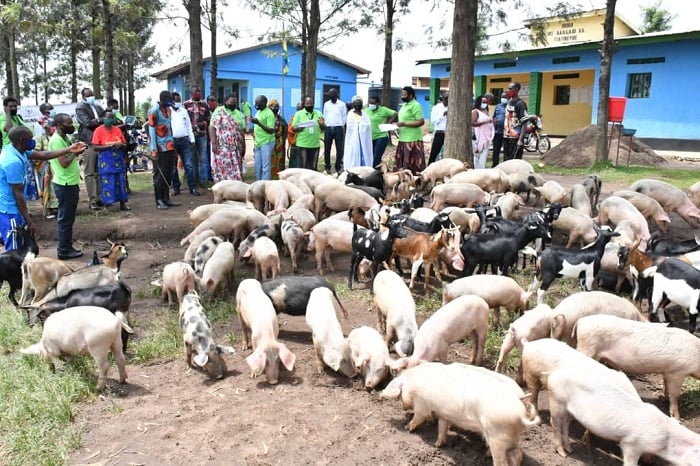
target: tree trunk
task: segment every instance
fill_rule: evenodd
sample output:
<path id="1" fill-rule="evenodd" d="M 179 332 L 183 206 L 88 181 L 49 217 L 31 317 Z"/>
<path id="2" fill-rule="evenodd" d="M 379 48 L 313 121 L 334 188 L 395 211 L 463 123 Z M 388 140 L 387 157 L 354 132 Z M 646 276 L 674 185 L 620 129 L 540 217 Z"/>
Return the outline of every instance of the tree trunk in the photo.
<path id="1" fill-rule="evenodd" d="M 99 35 L 99 23 L 100 13 L 97 7 L 97 4 L 93 4 L 91 13 L 92 19 L 92 38 L 91 45 L 92 67 L 92 89 L 96 99 L 102 99 L 101 80 L 101 52 L 100 47 L 101 43 Z"/>
<path id="2" fill-rule="evenodd" d="M 196 85 L 203 88 L 203 66 L 202 43 L 201 18 L 201 4 L 200 0 L 184 0 L 183 3 L 188 12 L 188 20 L 190 44 L 190 86 Z"/>
<path id="3" fill-rule="evenodd" d="M 15 97 L 19 100 L 21 91 L 19 86 L 18 65 L 16 53 L 16 47 L 15 40 L 16 36 L 14 31 L 14 27 L 10 27 L 8 32 L 9 40 L 9 47 L 8 51 L 11 74 L 11 79 L 8 83 L 8 95 Z"/>
<path id="4" fill-rule="evenodd" d="M 128 110 L 128 114 L 133 115 L 135 114 L 135 96 L 134 73 L 134 66 L 133 59 L 130 54 L 127 60 L 127 92 Z"/>
<path id="5" fill-rule="evenodd" d="M 300 0 L 299 4 L 301 8 L 302 18 L 301 41 L 301 53 L 300 76 L 300 88 L 302 92 L 300 99 L 302 104 L 306 95 L 306 67 L 307 63 L 306 60 L 308 49 L 308 31 L 307 27 L 308 23 L 308 10 L 306 0 Z M 315 97 L 312 93 L 311 98 Z"/>
<path id="6" fill-rule="evenodd" d="M 305 83 L 304 94 L 315 98 L 315 86 L 317 66 L 317 61 L 318 45 L 320 29 L 320 9 L 319 0 L 311 0 L 309 11 L 307 33 L 307 44 L 305 58 L 306 65 L 305 68 Z M 322 102 L 316 102 L 317 106 L 322 105 Z"/>
<path id="7" fill-rule="evenodd" d="M 217 95 L 218 89 L 217 76 L 218 70 L 217 47 L 217 0 L 210 0 L 210 21 L 211 43 L 211 67 L 210 90 L 210 95 Z"/>
<path id="8" fill-rule="evenodd" d="M 384 30 L 384 60 L 383 67 L 382 90 L 382 104 L 386 106 L 390 106 L 391 96 L 391 76 L 393 64 L 392 56 L 393 48 L 393 34 L 395 7 L 394 0 L 385 0 L 385 6 L 386 12 Z"/>
<path id="9" fill-rule="evenodd" d="M 103 30 L 105 49 L 104 65 L 105 69 L 105 87 L 104 92 L 106 98 L 113 98 L 114 83 L 115 79 L 114 66 L 114 50 L 113 23 L 112 14 L 110 10 L 110 0 L 102 0 L 103 15 Z"/>
<path id="10" fill-rule="evenodd" d="M 48 72 L 47 63 L 47 58 L 48 52 L 45 46 L 42 51 L 42 64 L 43 86 L 44 102 L 48 102 L 49 98 Z"/>
<path id="11" fill-rule="evenodd" d="M 449 87 L 450 107 L 457 110 L 448 111 L 445 144 L 445 157 L 468 161 L 473 168 L 473 153 L 471 143 L 471 113 L 473 93 L 472 89 L 473 83 L 474 62 L 477 26 L 476 25 L 478 2 L 471 0 L 455 0 L 452 41 L 451 73 Z"/>
<path id="12" fill-rule="evenodd" d="M 601 51 L 601 62 L 599 79 L 598 83 L 599 87 L 597 115 L 598 138 L 596 148 L 596 162 L 607 162 L 609 158 L 608 149 L 608 102 L 610 90 L 610 85 L 612 62 L 613 55 L 615 51 L 614 32 L 614 27 L 616 0 L 607 0 L 606 14 L 604 25 L 604 36 Z"/>

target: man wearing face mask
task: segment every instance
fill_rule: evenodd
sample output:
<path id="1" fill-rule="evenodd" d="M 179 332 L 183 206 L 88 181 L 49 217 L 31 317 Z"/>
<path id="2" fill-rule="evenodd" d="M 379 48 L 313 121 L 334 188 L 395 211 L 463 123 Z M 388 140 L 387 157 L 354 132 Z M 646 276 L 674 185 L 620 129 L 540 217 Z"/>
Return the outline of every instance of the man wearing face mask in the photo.
<path id="1" fill-rule="evenodd" d="M 176 196 L 180 194 L 181 182 L 179 176 L 177 160 L 178 154 L 184 167 L 190 194 L 196 196 L 201 195 L 197 189 L 192 157 L 192 148 L 195 144 L 195 138 L 188 111 L 181 105 L 181 97 L 179 93 L 172 92 L 173 105 L 171 112 L 171 122 L 175 151 L 175 161 L 171 178 L 172 190 L 172 195 Z"/>
<path id="2" fill-rule="evenodd" d="M 267 107 L 267 96 L 260 95 L 255 98 L 255 107 L 257 111 L 256 116 L 250 119 L 254 126 L 254 164 L 256 180 L 271 180 L 271 157 L 275 142 L 274 128 L 276 119 L 275 114 Z"/>
<path id="3" fill-rule="evenodd" d="M 200 186 L 205 187 L 210 177 L 210 164 L 208 156 L 208 129 L 212 110 L 210 110 L 209 103 L 204 101 L 200 87 L 196 85 L 190 86 L 191 99 L 184 102 L 183 105 L 189 115 L 192 128 L 195 137 L 194 160 L 193 165 L 195 172 L 195 178 L 198 179 Z M 216 101 L 214 97 L 214 103 L 216 106 Z"/>
<path id="4" fill-rule="evenodd" d="M 79 123 L 78 140 L 86 143 L 89 147 L 85 152 L 83 161 L 84 167 L 85 184 L 88 195 L 89 203 L 90 210 L 101 210 L 104 206 L 100 194 L 100 188 L 98 180 L 97 161 L 97 153 L 92 146 L 92 137 L 95 129 L 104 122 L 104 110 L 96 101 L 92 89 L 86 88 L 81 90 L 82 100 L 76 106 L 76 117 Z"/>
<path id="5" fill-rule="evenodd" d="M 49 161 L 52 174 L 52 186 L 58 202 L 57 213 L 57 257 L 62 260 L 66 260 L 81 257 L 83 252 L 73 247 L 73 229 L 79 198 L 80 170 L 78 159 L 71 154 L 67 154 Z M 71 145 L 72 135 L 75 131 L 75 127 L 72 118 L 63 112 L 54 116 L 56 130 L 49 140 L 49 150 L 63 150 Z"/>
<path id="6" fill-rule="evenodd" d="M 505 93 L 503 93 L 500 98 L 500 103 L 495 106 L 493 116 L 494 129 L 495 129 L 494 137 L 492 142 L 493 150 L 492 167 L 494 168 L 499 164 L 501 149 L 503 144 L 504 130 L 504 125 L 506 113 L 506 107 L 508 100 Z"/>
<path id="7" fill-rule="evenodd" d="M 48 151 L 41 151 L 35 150 L 36 142 L 32 137 L 32 131 L 25 127 L 19 126 L 11 128 L 8 132 L 10 144 L 4 146 L 0 155 L 0 234 L 4 242 L 6 251 L 22 247 L 18 236 L 12 233 L 13 227 L 27 225 L 31 235 L 35 235 L 35 227 L 31 220 L 23 194 L 23 188 L 28 160 L 47 160 L 59 157 L 73 157 L 84 152 L 87 146 L 83 142 L 76 143 L 60 150 Z"/>
<path id="8" fill-rule="evenodd" d="M 160 92 L 158 104 L 148 111 L 148 121 L 150 148 L 155 160 L 153 174 L 154 193 L 156 202 L 156 208 L 160 210 L 166 210 L 170 207 L 181 205 L 170 199 L 169 179 L 172 175 L 175 149 L 172 132 L 170 108 L 173 104 L 171 93 L 165 90 Z"/>
<path id="9" fill-rule="evenodd" d="M 13 97 L 7 97 L 3 99 L 3 105 L 4 113 L 0 115 L 0 133 L 2 136 L 2 145 L 3 147 L 10 144 L 9 135 L 9 130 L 13 127 L 26 126 L 24 120 L 18 113 L 19 101 Z"/>
<path id="10" fill-rule="evenodd" d="M 344 154 L 345 158 L 345 168 L 348 169 L 359 166 L 372 166 L 373 160 L 372 131 L 372 124 L 368 112 L 363 109 L 363 103 L 362 99 L 359 95 L 352 98 L 352 110 L 348 112 L 346 125 L 347 129 L 345 140 Z"/>
<path id="11" fill-rule="evenodd" d="M 320 112 L 314 109 L 314 99 L 308 96 L 304 100 L 304 105 L 303 110 L 297 111 L 293 119 L 292 125 L 293 131 L 297 134 L 296 145 L 298 149 L 299 161 L 299 167 L 313 170 L 317 170 L 320 145 L 320 141 L 321 131 L 326 129 L 324 117 Z"/>
<path id="12" fill-rule="evenodd" d="M 330 154 L 332 145 L 335 141 L 336 154 L 335 169 L 337 174 L 343 169 L 344 143 L 344 128 L 347 118 L 347 107 L 345 103 L 338 98 L 338 90 L 332 87 L 328 92 L 328 99 L 323 106 L 323 114 L 326 124 L 324 143 L 324 154 L 325 172 L 330 173 L 331 167 Z"/>
<path id="13" fill-rule="evenodd" d="M 507 92 L 507 96 L 509 100 L 506 105 L 506 114 L 504 124 L 504 160 L 517 159 L 522 159 L 524 147 L 523 146 L 523 140 L 522 123 L 528 118 L 527 105 L 520 98 L 518 94 L 521 87 L 520 83 L 514 82 L 509 85 Z"/>
<path id="14" fill-rule="evenodd" d="M 428 164 L 429 165 L 435 161 L 444 144 L 446 125 L 447 121 L 448 101 L 448 95 L 444 94 L 442 97 L 442 101 L 436 104 L 431 111 L 430 119 L 434 129 L 434 132 L 431 145 L 431 149 Z"/>

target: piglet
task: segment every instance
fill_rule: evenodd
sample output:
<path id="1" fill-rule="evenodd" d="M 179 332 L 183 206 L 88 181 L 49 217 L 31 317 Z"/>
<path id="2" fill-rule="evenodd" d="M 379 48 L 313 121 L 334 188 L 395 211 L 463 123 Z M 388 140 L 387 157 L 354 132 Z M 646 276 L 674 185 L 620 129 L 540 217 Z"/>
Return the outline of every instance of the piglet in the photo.
<path id="1" fill-rule="evenodd" d="M 289 253 L 292 266 L 293 273 L 298 273 L 298 262 L 300 259 L 302 254 L 306 248 L 307 239 L 301 226 L 292 220 L 283 220 L 281 227 L 281 236 L 284 244 Z"/>
<path id="2" fill-rule="evenodd" d="M 296 357 L 285 345 L 277 340 L 279 330 L 277 316 L 271 301 L 263 290 L 259 281 L 252 279 L 246 279 L 240 283 L 236 294 L 237 310 L 243 333 L 244 349 L 250 348 L 252 343 L 253 353 L 245 359 L 251 370 L 251 376 L 255 377 L 265 372 L 268 384 L 277 384 L 279 380 L 279 363 L 281 362 L 288 371 L 293 371 Z"/>
<path id="3" fill-rule="evenodd" d="M 324 363 L 336 372 L 340 372 L 349 377 L 353 377 L 355 374 L 351 359 L 350 350 L 337 317 L 335 308 L 336 302 L 333 291 L 324 287 L 315 289 L 311 292 L 306 311 L 306 321 L 311 329 L 318 370 L 319 374 L 323 372 Z"/>
<path id="4" fill-rule="evenodd" d="M 162 284 L 162 291 L 163 297 L 167 297 L 169 307 L 173 305 L 173 293 L 175 293 L 178 303 L 180 303 L 185 294 L 191 291 L 195 290 L 195 272 L 189 264 L 181 261 L 177 261 L 164 266 Z"/>
<path id="5" fill-rule="evenodd" d="M 110 364 L 107 354 L 111 351 L 118 367 L 119 375 L 119 383 L 124 383 L 127 376 L 125 368 L 125 361 L 122 347 L 121 330 L 125 329 L 128 333 L 133 333 L 130 327 L 108 310 L 97 306 L 79 306 L 65 309 L 49 316 L 44 325 L 41 341 L 27 348 L 19 350 L 22 354 L 35 355 L 40 355 L 54 367 L 61 355 L 91 355 L 94 359 L 98 369 L 98 377 L 97 390 L 100 391 L 105 388 Z"/>
<path id="6" fill-rule="evenodd" d="M 228 242 L 223 242 L 218 245 L 213 255 L 206 263 L 199 281 L 202 292 L 207 294 L 212 295 L 218 291 L 222 293 L 232 285 L 234 280 L 235 262 L 235 249 L 232 243 Z"/>
<path id="7" fill-rule="evenodd" d="M 195 253 L 194 266 L 194 271 L 197 276 L 201 276 L 207 261 L 214 255 L 218 245 L 224 242 L 222 238 L 217 236 L 213 236 L 203 240 L 199 245 Z"/>
<path id="8" fill-rule="evenodd" d="M 347 338 L 347 343 L 350 349 L 352 361 L 356 372 L 364 379 L 364 387 L 369 390 L 374 389 L 389 375 L 388 365 L 391 361 L 387 346 L 382 337 L 374 328 L 363 326 L 354 329 L 350 332 Z"/>
<path id="9" fill-rule="evenodd" d="M 414 341 L 418 328 L 415 315 L 415 303 L 410 291 L 401 277 L 391 270 L 383 270 L 377 274 L 374 280 L 374 304 L 377 310 L 378 322 L 378 329 L 385 334 L 386 345 L 388 346 L 395 337 L 397 341 L 394 347 L 398 355 L 404 357 L 412 354 Z"/>

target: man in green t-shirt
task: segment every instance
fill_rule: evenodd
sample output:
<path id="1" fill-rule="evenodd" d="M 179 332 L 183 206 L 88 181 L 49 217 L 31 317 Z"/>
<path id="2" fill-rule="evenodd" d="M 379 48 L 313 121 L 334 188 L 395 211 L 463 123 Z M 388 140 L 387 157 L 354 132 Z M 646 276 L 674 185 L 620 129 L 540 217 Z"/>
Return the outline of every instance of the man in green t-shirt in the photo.
<path id="1" fill-rule="evenodd" d="M 293 131 L 297 134 L 296 145 L 299 150 L 299 167 L 313 170 L 317 170 L 320 145 L 320 139 L 322 132 L 326 127 L 324 117 L 322 113 L 314 109 L 314 102 L 313 98 L 307 96 L 304 100 L 304 106 L 302 110 L 296 112 L 293 119 L 292 126 Z"/>
<path id="2" fill-rule="evenodd" d="M 55 194 L 58 200 L 57 227 L 58 232 L 57 257 L 62 260 L 82 257 L 83 252 L 73 247 L 73 226 L 75 219 L 79 197 L 80 171 L 78 160 L 73 154 L 69 153 L 51 160 L 50 164 L 53 175 L 52 181 Z M 59 113 L 54 118 L 56 130 L 49 140 L 49 150 L 59 150 L 69 147 L 72 143 L 70 135 L 76 131 L 71 117 L 64 113 Z"/>
<path id="3" fill-rule="evenodd" d="M 260 95 L 255 98 L 255 107 L 258 111 L 254 117 L 250 119 L 254 126 L 254 164 L 256 180 L 271 180 L 271 157 L 275 142 L 274 129 L 276 118 L 273 112 L 267 106 L 267 96 Z"/>

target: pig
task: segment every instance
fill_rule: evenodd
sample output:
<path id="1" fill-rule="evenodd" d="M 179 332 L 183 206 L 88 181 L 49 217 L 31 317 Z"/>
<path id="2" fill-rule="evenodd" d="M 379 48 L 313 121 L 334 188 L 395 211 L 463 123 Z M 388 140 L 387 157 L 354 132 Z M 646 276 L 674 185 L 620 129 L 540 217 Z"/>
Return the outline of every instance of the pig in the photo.
<path id="1" fill-rule="evenodd" d="M 270 212 L 276 214 L 280 213 L 288 208 L 290 204 L 289 195 L 285 187 L 282 183 L 282 180 L 269 180 L 265 185 L 265 212 Z M 298 190 L 295 186 L 294 188 Z"/>
<path id="2" fill-rule="evenodd" d="M 297 223 L 292 220 L 283 220 L 281 227 L 281 234 L 282 240 L 289 254 L 292 266 L 293 273 L 298 273 L 298 262 L 306 249 L 307 238 L 304 234 L 303 229 Z"/>
<path id="3" fill-rule="evenodd" d="M 265 213 L 265 204 L 266 200 L 265 193 L 265 187 L 268 181 L 269 180 L 258 180 L 249 185 L 246 194 L 246 203 L 254 207 L 258 212 Z"/>
<path id="4" fill-rule="evenodd" d="M 451 177 L 447 183 L 472 183 L 478 186 L 486 192 L 491 192 L 504 193 L 509 187 L 509 181 L 507 176 L 504 172 L 497 168 L 484 168 L 482 169 L 474 169 L 460 172 Z"/>
<path id="5" fill-rule="evenodd" d="M 681 329 L 667 326 L 663 324 L 651 324 L 643 322 L 634 322 L 611 315 L 594 315 L 579 319 L 574 330 L 577 341 L 576 349 L 584 354 L 626 373 L 635 375 L 662 374 L 664 379 L 664 392 L 670 402 L 670 416 L 680 419 L 679 402 L 683 381 L 689 376 L 700 378 L 700 340 L 692 334 Z"/>
<path id="6" fill-rule="evenodd" d="M 671 221 L 668 215 L 656 200 L 646 195 L 634 191 L 626 190 L 620 190 L 614 192 L 612 196 L 620 197 L 627 200 L 636 208 L 640 211 L 647 221 L 653 221 L 656 226 L 661 232 L 665 233 L 667 232 L 667 228 Z"/>
<path id="7" fill-rule="evenodd" d="M 329 181 L 317 187 L 314 193 L 314 213 L 317 219 L 323 219 L 326 215 L 327 211 L 332 211 L 336 212 L 344 210 L 348 210 L 354 207 L 360 207 L 367 209 L 378 206 L 378 202 L 370 195 L 360 190 L 356 189 L 335 181 Z"/>
<path id="8" fill-rule="evenodd" d="M 313 213 L 309 210 L 305 208 L 300 208 L 293 211 L 289 211 L 283 215 L 283 221 L 289 220 L 293 221 L 299 225 L 304 233 L 309 232 L 313 226 L 317 224 L 317 220 Z"/>
<path id="9" fill-rule="evenodd" d="M 274 241 L 267 237 L 261 236 L 255 240 L 253 246 L 249 251 L 252 258 L 255 264 L 255 275 L 256 279 L 263 281 L 269 278 L 276 278 L 281 271 L 280 261 L 277 247 Z M 249 256 L 243 255 L 244 258 Z"/>
<path id="10" fill-rule="evenodd" d="M 232 243 L 228 242 L 224 242 L 218 245 L 211 259 L 206 263 L 199 281 L 200 290 L 204 293 L 210 295 L 214 295 L 217 291 L 222 294 L 234 283 L 235 261 L 235 249 Z"/>
<path id="11" fill-rule="evenodd" d="M 415 314 L 415 303 L 410 291 L 401 277 L 391 270 L 381 270 L 374 279 L 374 293 L 373 302 L 377 311 L 378 321 L 378 330 L 384 333 L 387 347 L 396 336 L 394 348 L 397 353 L 403 357 L 411 355 L 413 351 L 413 342 L 418 329 Z"/>
<path id="12" fill-rule="evenodd" d="M 119 383 L 123 384 L 127 377 L 121 337 L 121 329 L 134 333 L 130 327 L 107 309 L 95 306 L 79 306 L 68 308 L 50 315 L 46 320 L 43 330 L 41 340 L 35 344 L 20 350 L 22 354 L 42 356 L 54 368 L 61 355 L 90 355 L 94 358 L 98 371 L 97 391 L 101 391 L 105 388 L 110 364 L 108 356 L 110 350 L 116 362 L 119 374 Z"/>
<path id="13" fill-rule="evenodd" d="M 185 354 L 185 361 L 190 368 L 199 367 L 203 369 L 211 379 L 222 379 L 226 373 L 226 364 L 221 354 L 234 354 L 235 350 L 231 347 L 216 344 L 212 335 L 212 328 L 198 295 L 195 291 L 190 291 L 182 299 L 179 309 L 179 325 L 182 332 Z"/>
<path id="14" fill-rule="evenodd" d="M 216 232 L 212 229 L 208 229 L 203 231 L 193 238 L 193 239 L 189 244 L 187 248 L 184 256 L 183 261 L 193 266 L 196 253 L 198 248 L 202 241 L 206 239 L 211 237 L 216 236 Z"/>
<path id="15" fill-rule="evenodd" d="M 283 313 L 295 316 L 305 315 L 311 293 L 314 289 L 322 287 L 330 290 L 342 312 L 345 318 L 349 317 L 347 311 L 340 301 L 336 293 L 334 286 L 327 280 L 319 276 L 281 276 L 267 281 L 262 284 L 263 289 L 272 302 L 277 314 Z"/>
<path id="16" fill-rule="evenodd" d="M 700 226 L 700 208 L 694 205 L 684 192 L 677 188 L 665 182 L 651 179 L 642 179 L 631 185 L 629 189 L 649 196 L 659 202 L 659 203 L 667 213 L 675 212 L 691 226 L 696 227 Z"/>
<path id="17" fill-rule="evenodd" d="M 507 175 L 509 182 L 509 190 L 514 193 L 519 194 L 525 192 L 527 193 L 526 201 L 529 202 L 531 192 L 537 187 L 542 186 L 545 182 L 542 176 L 538 174 L 529 172 L 514 172 Z M 500 168 L 502 164 L 498 166 Z"/>
<path id="18" fill-rule="evenodd" d="M 364 383 L 364 387 L 368 390 L 375 389 L 389 374 L 388 364 L 392 361 L 386 344 L 383 338 L 378 331 L 373 328 L 366 326 L 362 326 L 352 330 L 348 335 L 347 342 L 351 352 L 351 357 L 356 373 L 362 377 Z"/>
<path id="19" fill-rule="evenodd" d="M 253 353 L 246 358 L 246 363 L 250 366 L 252 378 L 265 373 L 268 384 L 274 385 L 279 382 L 279 363 L 281 362 L 288 371 L 293 371 L 296 357 L 285 345 L 277 340 L 279 330 L 277 316 L 272 303 L 263 290 L 262 285 L 257 280 L 251 279 L 241 281 L 236 294 L 237 310 L 243 334 L 243 349 L 249 349 L 252 345 Z"/>
<path id="20" fill-rule="evenodd" d="M 316 269 L 318 275 L 323 275 L 323 263 L 324 259 L 329 271 L 333 272 L 334 270 L 331 260 L 331 252 L 343 252 L 352 253 L 352 248 L 353 224 L 345 220 L 337 220 L 328 218 L 320 222 L 312 228 L 308 238 L 308 251 L 315 251 Z M 345 217 L 347 220 L 347 213 Z"/>
<path id="21" fill-rule="evenodd" d="M 497 167 L 500 170 L 509 175 L 517 173 L 524 173 L 526 174 L 535 172 L 533 166 L 528 162 L 524 160 L 520 159 L 513 159 L 501 162 Z"/>
<path id="22" fill-rule="evenodd" d="M 688 194 L 691 200 L 696 207 L 700 208 L 700 181 L 698 181 L 689 188 Z"/>
<path id="23" fill-rule="evenodd" d="M 324 364 L 335 371 L 341 373 L 350 378 L 354 377 L 355 373 L 348 344 L 343 335 L 342 329 L 336 315 L 335 311 L 331 311 L 335 306 L 337 299 L 334 292 L 327 288 L 321 287 L 311 291 L 306 312 L 306 322 L 311 329 L 318 370 L 319 374 L 323 372 Z"/>
<path id="24" fill-rule="evenodd" d="M 448 205 L 463 207 L 473 207 L 479 204 L 487 204 L 489 201 L 489 194 L 476 185 L 471 183 L 449 183 L 436 186 L 430 193 L 431 204 L 430 208 L 437 212 Z"/>
<path id="25" fill-rule="evenodd" d="M 583 246 L 593 243 L 597 237 L 597 233 L 592 219 L 581 212 L 571 207 L 566 207 L 561 210 L 558 218 L 551 224 L 555 229 L 568 236 L 566 248 L 570 248 L 578 243 Z"/>
<path id="26" fill-rule="evenodd" d="M 438 181 L 442 181 L 446 178 L 452 177 L 468 168 L 468 164 L 459 160 L 450 158 L 444 158 L 432 163 L 423 170 L 420 174 L 421 186 L 426 187 L 429 185 L 435 186 Z"/>
<path id="27" fill-rule="evenodd" d="M 588 217 L 592 217 L 592 211 L 591 202 L 587 190 L 585 186 L 581 184 L 576 184 L 572 186 L 570 196 L 570 203 L 571 207 L 579 211 Z"/>
<path id="28" fill-rule="evenodd" d="M 276 241 L 280 235 L 282 216 L 280 215 L 275 215 L 266 219 L 265 222 L 253 230 L 239 245 L 238 249 L 240 258 L 246 258 L 251 257 L 251 249 L 255 241 L 259 238 L 264 236 Z"/>
<path id="29" fill-rule="evenodd" d="M 261 225 L 268 219 L 265 215 L 253 209 L 229 208 L 225 208 L 217 211 L 198 226 L 180 242 L 181 246 L 187 245 L 202 232 L 206 230 L 211 229 L 215 231 L 216 235 L 226 238 L 230 238 L 234 243 L 238 243 L 250 232 Z"/>
<path id="30" fill-rule="evenodd" d="M 513 219 L 513 212 L 518 209 L 525 204 L 524 203 L 521 197 L 514 193 L 508 192 L 499 198 L 496 204 L 501 210 L 501 215 L 504 219 L 509 220 Z"/>
<path id="31" fill-rule="evenodd" d="M 173 303 L 173 291 L 177 298 L 178 303 L 182 302 L 183 297 L 190 291 L 195 291 L 195 282 L 196 276 L 194 271 L 190 265 L 185 262 L 177 261 L 164 266 L 162 284 L 162 294 L 164 298 L 167 298 L 169 307 L 172 307 Z"/>
<path id="32" fill-rule="evenodd" d="M 323 173 L 308 169 L 294 168 L 289 168 L 278 173 L 281 180 L 286 180 L 292 182 L 297 186 L 300 182 L 308 186 L 312 193 L 315 192 L 316 188 L 322 184 L 330 180 L 333 180 L 333 178 Z"/>
<path id="33" fill-rule="evenodd" d="M 573 417 L 589 431 L 597 436 L 608 440 L 619 441 L 625 466 L 637 465 L 642 454 L 654 454 L 675 465 L 696 466 L 700 465 L 700 436 L 664 414 L 655 406 L 644 402 L 622 390 L 606 374 L 596 373 L 588 374 L 574 368 L 565 368 L 553 372 L 548 379 L 549 404 L 557 452 L 565 458 L 572 450 L 569 439 L 569 425 Z"/>
<path id="34" fill-rule="evenodd" d="M 311 192 L 304 194 L 300 195 L 289 207 L 286 211 L 286 213 L 291 213 L 296 210 L 301 209 L 312 210 L 314 206 L 314 196 Z M 309 189 L 306 185 L 302 184 L 307 191 Z"/>
<path id="35" fill-rule="evenodd" d="M 611 382 L 631 396 L 641 399 L 630 380 L 621 372 L 610 369 L 602 364 L 560 341 L 549 338 L 529 342 L 523 339 L 522 346 L 522 361 L 524 380 L 534 406 L 538 405 L 539 392 L 546 387 L 549 374 L 558 369 L 578 367 L 584 373 L 590 373 L 595 371 L 606 374 Z"/>
<path id="36" fill-rule="evenodd" d="M 600 195 L 602 188 L 602 181 L 599 176 L 594 174 L 595 175 L 590 175 L 585 178 L 582 184 L 586 188 L 586 192 L 589 198 L 592 210 L 596 208 L 598 204 Z"/>
<path id="37" fill-rule="evenodd" d="M 548 180 L 540 187 L 535 187 L 536 197 L 534 204 L 536 206 L 541 198 L 542 198 L 545 205 L 549 203 L 559 203 L 563 205 L 567 205 L 569 199 L 567 191 L 557 182 L 553 180 Z"/>
<path id="38" fill-rule="evenodd" d="M 102 285 L 117 284 L 119 281 L 118 275 L 107 265 L 103 264 L 99 264 L 80 269 L 66 275 L 61 276 L 56 283 L 56 286 L 47 293 L 42 300 L 36 301 L 34 304 L 38 306 L 57 298 L 65 296 L 73 290 L 82 289 L 87 289 Z"/>
<path id="39" fill-rule="evenodd" d="M 630 221 L 636 231 L 636 236 L 641 240 L 638 246 L 640 251 L 646 251 L 647 244 L 650 238 L 650 234 L 647 222 L 645 218 L 639 210 L 629 201 L 623 198 L 615 196 L 611 196 L 601 202 L 598 208 L 599 211 L 598 218 L 600 225 L 616 225 L 625 220 Z"/>
<path id="40" fill-rule="evenodd" d="M 214 184 L 210 189 L 213 195 L 213 203 L 218 204 L 226 200 L 239 201 L 246 201 L 249 185 L 241 181 L 233 180 L 223 180 Z"/>
<path id="41" fill-rule="evenodd" d="M 187 214 L 193 227 L 195 228 L 216 212 L 220 210 L 234 208 L 239 208 L 241 207 L 236 207 L 226 204 L 220 204 L 215 203 L 211 204 L 206 204 L 198 206 L 192 210 L 188 210 Z"/>
<path id="42" fill-rule="evenodd" d="M 404 409 L 413 409 L 414 416 L 406 427 L 410 433 L 424 422 L 434 418 L 438 418 L 438 435 L 434 446 L 439 447 L 447 443 L 447 432 L 451 425 L 470 431 L 481 433 L 489 448 L 495 466 L 521 465 L 522 453 L 518 445 L 523 428 L 538 425 L 541 421 L 533 404 L 525 400 L 526 396 L 512 379 L 483 368 L 455 363 L 447 365 L 432 362 L 408 369 L 386 386 L 380 395 L 380 399 L 400 398 Z"/>
<path id="43" fill-rule="evenodd" d="M 483 298 L 494 311 L 496 327 L 500 327 L 500 307 L 504 307 L 513 314 L 517 312 L 521 314 L 527 309 L 527 305 L 532 292 L 523 290 L 512 278 L 500 275 L 491 275 L 479 274 L 457 279 L 445 286 L 443 292 L 443 305 L 461 296 L 470 295 L 475 295 Z"/>
<path id="44" fill-rule="evenodd" d="M 212 236 L 202 241 L 196 251 L 194 263 L 194 271 L 197 276 L 201 276 L 206 263 L 213 255 L 218 245 L 224 242 L 223 238 L 216 236 Z"/>
<path id="45" fill-rule="evenodd" d="M 394 362 L 389 364 L 392 369 L 400 369 L 417 365 L 425 361 L 430 362 L 434 361 L 447 362 L 448 348 L 450 344 L 460 342 L 468 337 L 472 337 L 472 356 L 470 364 L 480 365 L 483 360 L 484 349 L 488 327 L 489 308 L 487 302 L 478 296 L 460 296 L 444 305 L 428 318 L 419 329 L 415 337 L 413 354 L 409 357 L 401 358 Z"/>

